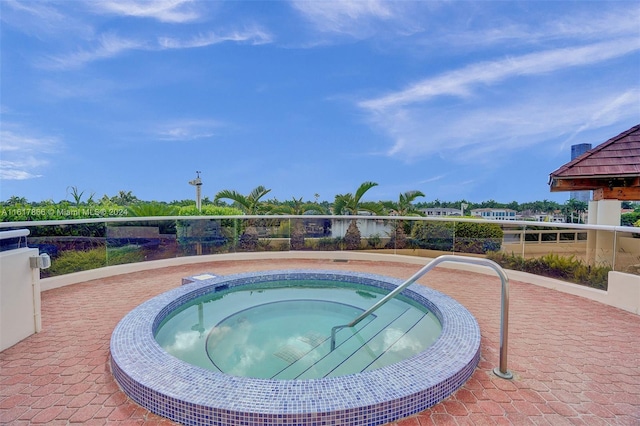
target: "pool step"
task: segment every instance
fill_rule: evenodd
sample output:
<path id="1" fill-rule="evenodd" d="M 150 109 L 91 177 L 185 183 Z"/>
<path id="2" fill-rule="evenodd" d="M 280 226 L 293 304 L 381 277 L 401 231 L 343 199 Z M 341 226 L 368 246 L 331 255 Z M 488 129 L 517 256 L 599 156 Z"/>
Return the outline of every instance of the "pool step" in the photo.
<path id="1" fill-rule="evenodd" d="M 407 344 L 407 340 L 415 337 L 402 338 L 409 332 L 421 321 L 426 317 L 424 313 L 411 309 L 398 312 L 395 316 L 387 320 L 372 317 L 366 319 L 355 327 L 338 330 L 335 350 L 330 352 L 330 338 L 318 338 L 313 342 L 318 344 L 274 376 L 273 379 L 300 379 L 336 376 L 353 373 L 355 368 L 358 372 L 376 368 L 389 364 L 395 358 L 393 354 Z"/>
<path id="2" fill-rule="evenodd" d="M 302 336 L 299 337 L 296 345 L 292 344 L 286 345 L 273 354 L 289 364 L 294 363 L 321 344 L 326 340 L 327 337 L 314 332 L 310 332 Z"/>
<path id="3" fill-rule="evenodd" d="M 432 323 L 435 315 L 431 314 L 426 314 L 405 333 L 402 334 L 396 341 L 396 342 L 377 358 L 375 363 L 364 369 L 363 371 L 368 371 L 398 362 L 407 358 L 414 354 L 416 345 L 420 345 L 420 347 L 431 346 L 437 339 L 440 335 L 433 335 L 429 336 L 420 325 Z"/>
<path id="4" fill-rule="evenodd" d="M 407 358 L 407 354 L 401 352 L 408 346 L 419 345 L 420 340 L 416 341 L 416 336 L 408 334 L 413 330 L 420 331 L 420 328 L 415 326 L 425 319 L 425 314 L 411 309 L 367 342 L 362 347 L 345 359 L 334 369 L 324 376 L 327 377 L 334 377 L 348 374 L 356 369 L 360 367 L 360 371 L 366 371 L 376 369 Z M 425 336 L 417 336 L 423 340 Z"/>

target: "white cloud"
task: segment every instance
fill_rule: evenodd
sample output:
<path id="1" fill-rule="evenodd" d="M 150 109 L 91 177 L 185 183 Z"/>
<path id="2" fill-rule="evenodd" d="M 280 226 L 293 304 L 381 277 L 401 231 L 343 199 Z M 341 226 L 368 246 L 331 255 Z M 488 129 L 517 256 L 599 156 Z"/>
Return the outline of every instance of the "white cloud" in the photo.
<path id="1" fill-rule="evenodd" d="M 58 25 L 64 20 L 65 16 L 57 11 L 56 9 L 45 3 L 33 2 L 21 2 L 14 0 L 4 0 L 4 6 L 14 11 L 26 14 L 38 20 L 39 23 L 50 22 L 56 23 Z"/>
<path id="2" fill-rule="evenodd" d="M 27 159 L 27 161 L 20 161 L 16 162 L 10 161 L 0 160 L 0 180 L 24 180 L 42 177 L 42 175 L 33 173 L 26 170 L 43 165 L 41 162 L 33 161 Z"/>
<path id="3" fill-rule="evenodd" d="M 544 145 L 547 141 L 566 135 L 566 129 L 578 129 L 576 133 L 588 128 L 594 129 L 603 127 L 638 116 L 638 103 L 640 99 L 640 88 L 611 93 L 611 89 L 604 87 L 573 93 L 537 93 L 535 88 L 523 89 L 510 99 L 501 98 L 494 107 L 472 102 L 459 105 L 451 111 L 431 105 L 416 105 L 393 108 L 372 115 L 372 124 L 383 129 L 394 142 L 386 155 L 401 158 L 409 162 L 422 158 L 436 156 L 455 163 L 472 164 L 493 164 L 515 151 L 536 145 Z"/>
<path id="4" fill-rule="evenodd" d="M 638 36 L 639 31 L 638 26 L 638 21 L 640 18 L 640 8 L 637 3 L 634 5 L 630 3 L 621 3 L 621 7 L 610 10 L 604 13 L 600 12 L 594 15 L 587 15 L 578 13 L 569 15 L 561 19 L 552 21 L 547 25 L 533 33 L 535 40 L 547 39 L 551 38 L 564 40 L 569 39 L 582 40 L 589 39 L 598 40 L 616 38 L 623 36 Z"/>
<path id="5" fill-rule="evenodd" d="M 87 50 L 81 50 L 73 53 L 55 56 L 49 56 L 39 61 L 39 65 L 44 68 L 53 69 L 71 69 L 81 67 L 88 63 L 98 60 L 110 58 L 114 57 L 131 50 L 148 50 L 149 46 L 144 43 L 129 39 L 124 38 L 112 33 L 106 33 L 99 37 L 97 44 L 93 49 Z"/>
<path id="6" fill-rule="evenodd" d="M 419 184 L 423 184 L 430 183 L 442 180 L 443 179 L 447 176 L 445 175 L 438 175 L 433 177 L 425 179 L 420 181 Z"/>
<path id="7" fill-rule="evenodd" d="M 576 12 L 568 15 L 561 15 L 546 21 L 539 21 L 528 17 L 522 23 L 514 19 L 498 23 L 481 20 L 479 29 L 469 29 L 465 31 L 447 33 L 443 37 L 449 43 L 455 46 L 483 46 L 508 45 L 512 48 L 517 45 L 536 45 L 556 41 L 596 41 L 624 37 L 638 37 L 638 20 L 640 20 L 640 8 L 632 8 L 627 2 L 623 6 L 595 15 Z"/>
<path id="8" fill-rule="evenodd" d="M 35 152 L 50 153 L 55 151 L 58 144 L 58 139 L 51 137 L 38 137 L 30 136 L 11 130 L 7 130 L 7 127 L 16 127 L 8 123 L 3 123 L 3 128 L 0 132 L 0 140 L 3 142 L 0 145 L 0 153 L 5 155 L 9 152 Z"/>
<path id="9" fill-rule="evenodd" d="M 582 123 L 577 128 L 561 145 L 560 149 L 564 151 L 567 146 L 581 133 L 593 129 L 595 129 L 616 123 L 621 117 L 636 116 L 640 115 L 640 88 L 637 87 L 616 95 L 612 95 L 601 100 L 600 104 L 588 115 L 586 121 Z"/>
<path id="10" fill-rule="evenodd" d="M 625 55 L 640 49 L 640 38 L 635 37 L 577 47 L 555 49 L 470 65 L 464 68 L 445 73 L 439 76 L 426 79 L 412 85 L 406 89 L 377 98 L 360 102 L 359 106 L 371 110 L 379 110 L 426 101 L 439 96 L 449 95 L 465 97 L 470 95 L 473 89 L 477 86 L 495 84 L 506 79 L 521 76 L 539 75 L 568 68 L 588 65 L 598 63 Z"/>
<path id="11" fill-rule="evenodd" d="M 574 77 L 589 67 L 602 67 L 638 52 L 640 48 L 637 23 L 640 9 L 618 9 L 600 16 L 580 16 L 560 17 L 550 22 L 542 22 L 540 26 L 515 24 L 509 21 L 501 25 L 480 24 L 489 28 L 485 31 L 457 31 L 451 37 L 434 34 L 433 45 L 442 47 L 469 44 L 497 45 L 509 43 L 510 51 L 515 51 L 513 44 L 534 45 L 554 43 L 559 47 L 469 64 L 420 80 L 401 89 L 376 97 L 361 100 L 357 105 L 367 114 L 369 122 L 389 136 L 394 141 L 385 154 L 413 162 L 426 157 L 436 156 L 453 162 L 490 164 L 513 151 L 565 136 L 569 141 L 585 130 L 600 128 L 639 116 L 640 89 L 632 89 L 602 73 L 595 73 L 588 82 Z M 570 136 L 567 129 L 576 129 Z"/>
<path id="12" fill-rule="evenodd" d="M 394 16 L 390 8 L 390 4 L 379 0 L 346 0 L 341 2 L 319 1 L 294 1 L 291 3 L 293 7 L 309 19 L 315 22 L 322 30 L 331 31 L 337 31 L 358 19 L 369 18 L 388 19 Z"/>
<path id="13" fill-rule="evenodd" d="M 37 137 L 20 132 L 20 131 L 7 130 L 6 127 L 15 127 L 10 123 L 3 123 L 4 128 L 0 132 L 0 139 L 2 142 L 0 145 L 0 178 L 6 180 L 22 180 L 35 178 L 43 176 L 37 171 L 49 164 L 50 154 L 54 153 L 59 148 L 60 144 L 57 138 L 49 137 Z"/>
<path id="14" fill-rule="evenodd" d="M 119 15 L 143 18 L 150 18 L 155 19 L 161 22 L 172 23 L 184 23 L 191 22 L 200 18 L 200 14 L 196 9 L 196 2 L 189 0 L 155 0 L 151 1 L 147 0 L 103 0 L 90 3 L 97 10 L 108 13 Z"/>
<path id="15" fill-rule="evenodd" d="M 8 0 L 2 0 L 3 9 L 0 18 L 2 22 L 8 24 L 24 33 L 44 39 L 49 40 L 52 36 L 62 38 L 67 38 L 70 34 L 74 34 L 87 37 L 94 33 L 92 27 L 82 20 L 68 14 L 61 12 L 53 3 L 43 2 Z"/>
<path id="16" fill-rule="evenodd" d="M 188 119 L 177 120 L 158 126 L 153 132 L 160 140 L 169 141 L 185 141 L 210 138 L 215 135 L 217 130 L 224 125 L 222 123 L 214 120 Z"/>
<path id="17" fill-rule="evenodd" d="M 180 40 L 170 37 L 162 37 L 158 39 L 160 47 L 166 49 L 179 49 L 204 47 L 229 41 L 236 42 L 249 42 L 254 45 L 266 44 L 272 42 L 272 36 L 265 31 L 259 28 L 248 29 L 250 30 L 236 31 L 223 34 L 219 34 L 214 32 L 210 32 L 206 34 L 200 34 L 188 40 Z"/>
<path id="18" fill-rule="evenodd" d="M 416 32 L 416 25 L 410 12 L 412 8 L 410 3 L 400 2 L 391 2 L 379 0 L 354 0 L 332 1 L 310 1 L 300 0 L 291 2 L 292 7 L 311 23 L 319 32 L 342 34 L 357 38 L 364 38 L 369 37 L 390 26 L 397 32 L 404 34 Z"/>
<path id="19" fill-rule="evenodd" d="M 106 33 L 100 36 L 93 48 L 80 50 L 72 53 L 57 55 L 51 55 L 41 59 L 37 64 L 42 68 L 63 70 L 79 68 L 94 61 L 113 58 L 133 50 L 154 51 L 169 49 L 181 49 L 207 46 L 229 41 L 234 42 L 249 42 L 253 45 L 271 43 L 271 36 L 266 32 L 258 28 L 248 30 L 231 32 L 224 34 L 211 33 L 197 36 L 186 41 L 168 37 L 158 38 L 157 44 L 122 37 L 113 33 Z"/>

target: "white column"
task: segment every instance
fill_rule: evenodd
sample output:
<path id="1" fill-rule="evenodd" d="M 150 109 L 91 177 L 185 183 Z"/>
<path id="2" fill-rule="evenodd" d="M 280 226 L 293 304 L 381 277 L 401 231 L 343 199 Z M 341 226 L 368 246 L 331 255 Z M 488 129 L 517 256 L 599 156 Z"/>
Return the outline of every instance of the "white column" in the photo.
<path id="1" fill-rule="evenodd" d="M 596 247 L 597 241 L 596 242 L 597 236 L 596 231 L 590 231 L 587 231 L 587 247 L 586 260 L 587 264 L 593 264 L 595 260 Z M 592 200 L 588 202 L 588 216 L 587 223 L 590 225 L 596 225 L 598 216 L 598 201 Z"/>
<path id="2" fill-rule="evenodd" d="M 594 259 L 596 264 L 603 265 L 613 266 L 615 241 L 615 236 L 613 232 L 607 231 L 596 231 L 595 245 L 594 250 Z M 596 213 L 595 224 L 602 225 L 619 226 L 621 215 L 621 200 L 600 200 L 594 203 L 597 203 Z M 592 210 L 592 205 L 590 202 L 589 209 L 589 224 L 592 224 L 591 214 Z"/>

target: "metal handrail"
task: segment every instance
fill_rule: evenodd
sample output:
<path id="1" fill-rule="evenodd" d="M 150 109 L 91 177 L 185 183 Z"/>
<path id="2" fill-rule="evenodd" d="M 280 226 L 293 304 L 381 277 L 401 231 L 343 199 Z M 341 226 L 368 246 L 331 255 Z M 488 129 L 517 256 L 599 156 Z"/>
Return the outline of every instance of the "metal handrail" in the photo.
<path id="1" fill-rule="evenodd" d="M 463 257 L 450 255 L 443 255 L 434 259 L 422 268 L 411 277 L 348 324 L 340 325 L 333 327 L 331 331 L 331 352 L 335 349 L 336 332 L 340 329 L 355 326 L 368 316 L 436 266 L 441 263 L 446 262 L 452 262 L 472 264 L 482 266 L 490 267 L 497 273 L 501 280 L 501 320 L 500 343 L 500 354 L 499 367 L 494 368 L 493 372 L 499 377 L 506 379 L 510 379 L 514 377 L 507 367 L 508 320 L 509 292 L 509 280 L 503 269 L 496 263 L 488 259 L 480 258 Z"/>

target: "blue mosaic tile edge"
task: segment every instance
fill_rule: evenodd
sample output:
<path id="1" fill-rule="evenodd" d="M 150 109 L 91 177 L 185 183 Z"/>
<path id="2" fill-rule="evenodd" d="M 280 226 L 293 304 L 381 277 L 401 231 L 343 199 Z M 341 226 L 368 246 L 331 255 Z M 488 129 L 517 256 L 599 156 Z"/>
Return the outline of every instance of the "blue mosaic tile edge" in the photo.
<path id="1" fill-rule="evenodd" d="M 282 270 L 239 274 L 192 281 L 143 303 L 124 317 L 116 327 L 111 337 L 111 364 L 114 377 L 127 395 L 144 407 L 155 413 L 184 424 L 195 425 L 238 425 L 259 426 L 282 425 L 375 425 L 387 423 L 425 410 L 451 395 L 473 374 L 480 357 L 480 331 L 476 320 L 462 305 L 444 294 L 420 285 L 412 285 L 402 293 L 426 307 L 436 315 L 442 324 L 442 334 L 436 342 L 424 351 L 401 362 L 368 372 L 341 377 L 307 380 L 268 380 L 236 377 L 199 368 L 177 359 L 165 352 L 154 339 L 154 332 L 161 322 L 176 308 L 189 301 L 218 288 L 230 288 L 259 282 L 302 279 L 345 281 L 391 290 L 401 284 L 400 280 L 373 274 L 319 270 Z"/>

